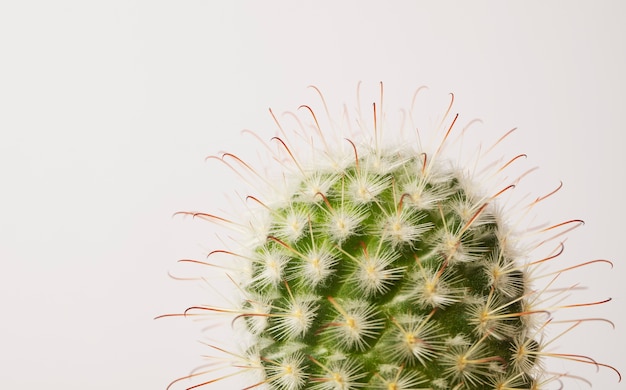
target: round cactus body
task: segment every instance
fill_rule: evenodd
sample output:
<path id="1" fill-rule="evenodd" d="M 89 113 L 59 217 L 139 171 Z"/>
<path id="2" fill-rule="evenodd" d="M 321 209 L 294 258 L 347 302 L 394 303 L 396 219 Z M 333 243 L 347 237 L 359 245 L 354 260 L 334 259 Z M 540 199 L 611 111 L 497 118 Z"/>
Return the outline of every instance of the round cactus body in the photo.
<path id="1" fill-rule="evenodd" d="M 534 366 L 531 355 L 522 356 L 523 364 L 511 364 L 520 345 L 534 345 L 534 332 L 524 318 L 526 298 L 525 273 L 507 247 L 506 234 L 489 205 L 491 199 L 469 193 L 463 186 L 465 180 L 459 172 L 429 165 L 427 156 L 399 150 L 360 151 L 340 172 L 314 171 L 306 174 L 287 204 L 270 211 L 268 239 L 256 248 L 250 257 L 251 277 L 244 287 L 250 302 L 262 302 L 262 316 L 248 316 L 249 330 L 259 338 L 254 351 L 261 356 L 271 389 L 349 389 L 366 387 L 376 389 L 453 388 L 459 386 L 487 388 L 496 377 L 515 378 L 516 382 L 530 388 Z"/>
<path id="2" fill-rule="evenodd" d="M 312 110 L 313 130 L 301 129 L 312 148 L 312 161 L 301 161 L 281 127 L 281 136 L 271 139 L 278 147 L 273 157 L 291 171 L 280 184 L 263 177 L 252 165 L 229 153 L 218 157 L 240 175 L 244 173 L 260 179 L 271 188 L 281 187 L 280 197 L 265 199 L 254 193 L 245 200 L 255 206 L 249 221 L 240 224 L 211 214 L 187 213 L 250 232 L 254 239 L 238 239 L 238 249 L 217 251 L 240 264 L 238 275 L 227 272 L 242 295 L 240 307 L 195 306 L 189 310 L 231 313 L 247 334 L 242 353 L 235 354 L 235 366 L 258 373 L 260 380 L 245 389 L 260 386 L 274 390 L 443 389 L 539 389 L 563 376 L 545 373 L 541 363 L 545 343 L 544 330 L 552 320 L 551 312 L 540 305 L 550 299 L 530 282 L 533 268 L 561 254 L 562 242 L 545 258 L 531 259 L 497 200 L 512 190 L 521 177 L 499 180 L 494 187 L 492 179 L 518 159 L 498 160 L 476 175 L 476 166 L 464 167 L 442 155 L 457 118 L 444 119 L 441 138 L 433 151 L 422 150 L 420 145 L 381 143 L 382 115 L 374 105 L 374 136 L 345 139 L 341 148 L 325 137 Z M 583 222 L 573 220 L 541 229 L 553 233 L 549 241 Z M 546 197 L 539 197 L 527 206 L 531 207 Z M 214 378 L 199 385 L 218 383 Z"/>

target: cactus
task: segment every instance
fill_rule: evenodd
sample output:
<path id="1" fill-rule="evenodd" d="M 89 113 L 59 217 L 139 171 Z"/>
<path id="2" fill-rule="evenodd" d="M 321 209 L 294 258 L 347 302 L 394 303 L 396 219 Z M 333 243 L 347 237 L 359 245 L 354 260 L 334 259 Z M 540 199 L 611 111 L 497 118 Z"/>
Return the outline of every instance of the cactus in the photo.
<path id="1" fill-rule="evenodd" d="M 546 373 L 543 362 L 547 355 L 615 369 L 585 356 L 547 352 L 546 334 L 556 310 L 604 303 L 609 300 L 568 305 L 559 302 L 564 289 L 538 288 L 532 284 L 535 270 L 558 257 L 564 249 L 558 238 L 583 222 L 575 219 L 537 229 L 546 236 L 533 245 L 524 241 L 529 231 L 518 231 L 519 222 L 499 201 L 510 193 L 525 174 L 509 179 L 502 174 L 524 156 L 483 164 L 488 153 L 478 153 L 474 162 L 485 166 L 482 171 L 446 158 L 444 152 L 454 133 L 457 116 L 450 116 L 453 98 L 440 124 L 434 151 L 405 142 L 394 144 L 384 140 L 385 119 L 380 105 L 373 108 L 373 132 L 365 129 L 338 144 L 331 142 L 312 109 L 303 108 L 313 125 L 295 131 L 300 138 L 289 135 L 277 120 L 280 134 L 266 145 L 285 172 L 278 180 L 268 178 L 251 164 L 229 152 L 217 158 L 243 178 L 264 184 L 274 195 L 263 198 L 256 194 L 246 196 L 250 221 L 240 223 L 218 215 L 195 212 L 181 213 L 208 220 L 240 233 L 236 249 L 217 249 L 210 257 L 224 256 L 227 273 L 241 294 L 240 307 L 193 306 L 183 314 L 228 313 L 247 336 L 240 354 L 213 344 L 208 345 L 232 358 L 236 367 L 257 373 L 259 378 L 246 389 L 258 386 L 276 390 L 429 389 L 540 389 L 571 374 Z M 312 154 L 307 162 L 296 151 L 298 139 L 307 141 Z M 220 376 L 203 381 L 194 373 L 172 383 L 192 378 L 200 382 L 189 388 L 219 383 Z M 545 257 L 531 258 L 531 250 L 553 243 Z M 550 196 L 552 192 L 518 208 L 528 211 Z M 586 320 L 564 320 L 571 330 Z M 573 269 L 609 261 L 599 260 L 565 268 Z"/>

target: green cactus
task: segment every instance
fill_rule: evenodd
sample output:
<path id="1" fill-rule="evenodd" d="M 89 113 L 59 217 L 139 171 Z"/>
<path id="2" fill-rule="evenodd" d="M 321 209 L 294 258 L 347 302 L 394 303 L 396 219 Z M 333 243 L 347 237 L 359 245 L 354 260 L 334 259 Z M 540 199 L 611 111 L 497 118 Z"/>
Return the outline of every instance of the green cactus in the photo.
<path id="1" fill-rule="evenodd" d="M 541 362 L 546 342 L 543 335 L 552 318 L 543 305 L 545 292 L 530 284 L 533 267 L 557 257 L 563 249 L 559 242 L 554 253 L 541 259 L 529 259 L 506 214 L 502 212 L 498 198 L 513 190 L 518 178 L 491 190 L 485 181 L 492 175 L 498 175 L 521 156 L 491 165 L 481 177 L 443 157 L 442 150 L 458 118 L 447 119 L 438 147 L 432 153 L 404 144 L 382 146 L 380 139 L 382 115 L 374 105 L 375 130 L 371 140 L 344 140 L 344 152 L 334 152 L 317 124 L 310 133 L 318 134 L 316 161 L 300 161 L 286 135 L 272 139 L 278 147 L 277 160 L 295 172 L 287 177 L 282 198 L 263 200 L 256 195 L 247 198 L 257 209 L 248 223 L 235 223 L 225 218 L 201 213 L 186 213 L 241 230 L 249 230 L 256 240 L 239 241 L 240 249 L 221 251 L 242 265 L 235 283 L 242 296 L 240 308 L 194 307 L 187 312 L 229 312 L 248 334 L 248 343 L 234 365 L 257 372 L 261 378 L 256 385 L 278 390 L 332 390 L 377 389 L 384 390 L 443 389 L 538 389 L 552 381 L 558 381 L 561 375 L 543 373 Z M 246 172 L 266 181 L 252 166 L 230 153 L 219 158 L 238 173 Z M 558 236 L 579 225 L 583 221 L 573 220 L 542 229 Z M 582 355 L 573 359 L 604 366 Z M 199 385 L 216 383 L 212 378 Z"/>

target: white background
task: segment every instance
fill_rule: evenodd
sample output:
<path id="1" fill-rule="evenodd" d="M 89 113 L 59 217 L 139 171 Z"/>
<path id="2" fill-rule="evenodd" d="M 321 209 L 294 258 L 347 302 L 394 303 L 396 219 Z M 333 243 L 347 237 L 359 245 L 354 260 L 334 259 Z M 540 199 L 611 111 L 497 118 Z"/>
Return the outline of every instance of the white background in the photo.
<path id="1" fill-rule="evenodd" d="M 180 272 L 175 260 L 187 257 L 199 258 L 219 245 L 207 223 L 170 217 L 177 210 L 217 211 L 234 185 L 232 177 L 202 159 L 223 149 L 243 155 L 257 153 L 243 142 L 239 131 L 249 127 L 267 139 L 275 130 L 266 109 L 289 110 L 316 98 L 305 86 L 316 83 L 333 103 L 353 103 L 357 81 L 371 86 L 383 80 L 392 100 L 408 105 L 412 91 L 423 83 L 439 91 L 456 93 L 463 120 L 482 117 L 486 131 L 499 134 L 513 127 L 520 128 L 507 152 L 529 154 L 525 164 L 542 166 L 536 175 L 546 182 L 537 191 L 545 193 L 562 181 L 566 184 L 542 217 L 553 222 L 582 217 L 587 224 L 570 235 L 562 266 L 596 258 L 612 258 L 616 267 L 596 266 L 570 276 L 592 287 L 584 292 L 582 302 L 614 297 L 611 303 L 583 316 L 607 316 L 615 322 L 617 330 L 596 322 L 576 329 L 576 336 L 559 340 L 563 352 L 585 353 L 626 370 L 622 353 L 626 349 L 624 224 L 626 213 L 623 201 L 626 68 L 626 8 L 621 1 L 471 1 L 307 2 L 269 1 L 59 1 L 1 1 L 0 11 L 0 389 L 160 389 L 201 362 L 198 326 L 183 319 L 152 320 L 154 316 L 204 302 L 207 291 L 197 284 L 172 281 L 166 272 Z M 592 381 L 596 390 L 621 388 L 610 370 L 568 365 Z M 586 388 L 582 382 L 567 388 Z"/>

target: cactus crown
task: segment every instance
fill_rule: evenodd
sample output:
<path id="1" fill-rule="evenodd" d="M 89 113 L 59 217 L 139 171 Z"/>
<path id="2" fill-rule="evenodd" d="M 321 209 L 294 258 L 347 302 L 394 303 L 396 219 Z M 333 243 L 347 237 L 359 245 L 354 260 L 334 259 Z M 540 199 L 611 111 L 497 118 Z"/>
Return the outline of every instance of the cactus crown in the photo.
<path id="1" fill-rule="evenodd" d="M 401 145 L 382 147 L 376 141 L 360 145 L 348 140 L 348 152 L 335 154 L 325 140 L 322 155 L 330 164 L 312 164 L 310 168 L 296 158 L 285 136 L 273 139 L 298 173 L 280 200 L 272 202 L 249 196 L 262 209 L 262 218 L 253 219 L 249 228 L 257 239 L 235 252 L 227 252 L 243 263 L 238 285 L 243 297 L 241 306 L 231 310 L 250 336 L 240 365 L 258 371 L 262 378 L 258 384 L 277 390 L 341 390 L 364 389 L 397 390 L 422 389 L 538 389 L 560 375 L 546 375 L 541 368 L 544 329 L 550 322 L 550 314 L 538 306 L 540 293 L 529 284 L 532 266 L 558 256 L 563 244 L 557 244 L 557 254 L 530 263 L 496 204 L 496 199 L 511 190 L 517 179 L 488 193 L 485 182 L 518 158 L 494 165 L 478 178 L 439 156 L 456 120 L 456 116 L 445 129 L 444 140 L 434 154 Z M 242 170 L 260 177 L 251 165 L 228 153 L 221 160 L 234 159 Z M 573 220 L 547 228 L 562 233 L 579 225 L 583 221 Z M 219 223 L 234 224 L 225 219 L 206 214 L 190 213 Z M 195 307 L 201 311 L 226 311 L 212 307 Z"/>

